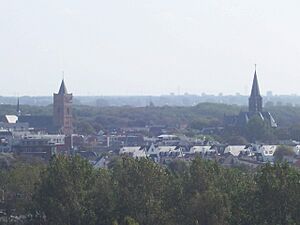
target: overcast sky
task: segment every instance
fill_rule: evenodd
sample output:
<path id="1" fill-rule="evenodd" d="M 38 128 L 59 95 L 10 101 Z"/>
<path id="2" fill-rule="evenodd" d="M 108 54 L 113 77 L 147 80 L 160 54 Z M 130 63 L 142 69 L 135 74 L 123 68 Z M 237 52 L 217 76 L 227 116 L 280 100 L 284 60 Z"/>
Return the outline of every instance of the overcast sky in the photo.
<path id="1" fill-rule="evenodd" d="M 67 88 L 75 95 L 156 95 L 181 92 L 182 93 L 199 94 L 203 92 L 213 94 L 234 94 L 238 92 L 242 94 L 249 94 L 254 71 L 254 64 L 257 64 L 259 82 L 262 94 L 271 89 L 276 94 L 300 94 L 300 0 L 294 0 L 133 0 L 0 0 L 0 95 L 50 95 L 58 90 L 64 69 Z"/>

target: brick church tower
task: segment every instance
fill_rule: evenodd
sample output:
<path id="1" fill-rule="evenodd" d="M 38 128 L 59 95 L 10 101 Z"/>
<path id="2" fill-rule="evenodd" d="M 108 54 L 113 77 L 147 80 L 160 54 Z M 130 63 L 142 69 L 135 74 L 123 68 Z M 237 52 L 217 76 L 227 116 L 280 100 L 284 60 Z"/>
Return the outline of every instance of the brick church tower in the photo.
<path id="1" fill-rule="evenodd" d="M 53 98 L 53 120 L 55 128 L 61 133 L 65 134 L 66 135 L 70 135 L 73 133 L 72 116 L 72 101 L 73 97 L 71 93 L 69 94 L 68 94 L 63 78 L 58 94 L 54 93 Z"/>

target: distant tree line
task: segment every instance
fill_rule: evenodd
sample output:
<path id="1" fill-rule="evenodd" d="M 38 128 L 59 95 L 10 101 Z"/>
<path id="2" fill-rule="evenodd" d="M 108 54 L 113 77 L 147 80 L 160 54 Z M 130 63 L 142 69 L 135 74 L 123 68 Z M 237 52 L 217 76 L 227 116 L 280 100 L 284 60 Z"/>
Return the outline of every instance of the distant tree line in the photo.
<path id="1" fill-rule="evenodd" d="M 0 189 L 4 194 L 1 205 L 3 212 L 0 216 L 0 224 L 27 224 L 60 225 L 130 225 L 223 225 L 246 225 L 251 224 L 262 225 L 266 224 L 279 225 L 285 225 L 300 224 L 300 171 L 285 164 L 266 165 L 253 172 L 238 169 L 224 168 L 212 161 L 207 161 L 197 158 L 191 162 L 177 161 L 170 162 L 167 167 L 158 165 L 147 159 L 117 158 L 111 162 L 108 169 L 95 169 L 84 159 L 77 157 L 58 156 L 53 158 L 47 166 L 38 164 L 18 164 L 0 171 Z"/>
<path id="2" fill-rule="evenodd" d="M 162 125 L 173 128 L 186 127 L 186 134 L 191 136 L 196 135 L 204 129 L 202 128 L 223 126 L 224 115 L 236 115 L 241 111 L 247 111 L 247 108 L 235 105 L 231 105 L 211 103 L 202 103 L 191 107 L 172 107 L 168 106 L 158 107 L 153 106 L 143 107 L 132 107 L 128 106 L 118 107 L 98 107 L 79 105 L 74 105 L 74 124 L 77 132 L 81 134 L 95 134 L 100 130 L 107 131 L 116 130 L 122 127 L 142 127 L 154 125 Z M 281 139 L 291 139 L 300 141 L 300 107 L 286 106 L 279 106 L 269 105 L 265 110 L 271 112 L 277 122 L 279 127 L 272 130 L 259 121 L 254 119 L 250 122 L 248 127 L 241 131 L 228 129 L 224 133 L 214 134 L 216 139 L 235 144 L 246 142 L 250 142 L 254 140 L 265 141 L 269 141 Z M 46 106 L 35 106 L 21 105 L 22 114 L 41 115 L 52 115 L 52 105 Z M 16 106 L 12 105 L 0 105 L 0 115 L 11 114 L 16 114 Z"/>
<path id="3" fill-rule="evenodd" d="M 102 107 L 104 108 L 77 106 L 74 111 L 77 119 L 76 124 L 77 131 L 86 134 L 91 134 L 101 130 L 107 131 L 108 130 L 118 129 L 121 127 L 142 127 L 154 125 L 164 125 L 168 127 L 178 128 L 185 124 L 186 129 L 185 134 L 192 136 L 196 135 L 202 132 L 204 128 L 219 127 L 223 126 L 224 115 L 236 115 L 241 111 L 247 111 L 246 108 L 234 105 L 230 105 L 210 103 L 203 103 L 192 107 L 171 107 L 167 106 L 161 107 Z M 217 140 L 231 144 L 242 144 L 255 141 L 272 142 L 279 140 L 287 140 L 291 139 L 300 141 L 300 107 L 286 106 L 270 106 L 264 110 L 271 112 L 278 124 L 278 128 L 274 129 L 270 128 L 267 124 L 256 118 L 251 119 L 246 127 L 239 129 L 234 129 L 226 128 L 222 133 L 215 133 L 211 136 Z"/>

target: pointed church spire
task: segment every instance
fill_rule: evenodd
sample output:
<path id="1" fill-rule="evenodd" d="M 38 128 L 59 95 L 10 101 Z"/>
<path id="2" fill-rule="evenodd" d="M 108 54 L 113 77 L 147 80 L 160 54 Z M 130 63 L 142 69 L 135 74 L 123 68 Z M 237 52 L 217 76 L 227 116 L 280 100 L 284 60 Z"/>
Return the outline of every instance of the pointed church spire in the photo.
<path id="1" fill-rule="evenodd" d="M 258 81 L 256 69 L 256 64 L 255 66 L 255 71 L 252 85 L 251 94 L 249 100 L 249 112 L 253 112 L 251 113 L 258 112 L 262 112 L 262 98 L 260 94 L 259 86 Z"/>
<path id="2" fill-rule="evenodd" d="M 16 112 L 17 110 L 17 115 L 20 116 L 21 116 L 21 112 L 20 105 L 19 96 L 17 99 L 17 108 Z"/>
<path id="3" fill-rule="evenodd" d="M 256 68 L 256 64 L 255 66 L 255 71 L 252 85 L 251 96 L 260 96 L 260 92 L 259 87 L 257 76 Z"/>
<path id="4" fill-rule="evenodd" d="M 58 94 L 67 94 L 67 90 L 64 82 L 64 79 L 62 79 L 62 80 Z"/>

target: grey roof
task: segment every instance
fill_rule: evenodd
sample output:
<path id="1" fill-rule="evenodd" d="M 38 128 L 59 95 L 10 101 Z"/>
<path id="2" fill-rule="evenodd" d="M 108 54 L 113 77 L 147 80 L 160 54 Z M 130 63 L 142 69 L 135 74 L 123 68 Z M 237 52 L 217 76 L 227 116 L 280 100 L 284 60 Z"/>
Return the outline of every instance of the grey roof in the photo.
<path id="1" fill-rule="evenodd" d="M 275 120 L 271 114 L 270 112 L 262 112 L 264 119 L 268 119 L 266 120 L 268 121 L 270 126 L 274 128 L 276 128 L 278 126 Z"/>
<path id="2" fill-rule="evenodd" d="M 58 94 L 67 94 L 67 89 L 64 82 L 64 78 L 61 83 L 61 84 Z"/>
<path id="3" fill-rule="evenodd" d="M 255 72 L 252 85 L 251 93 L 251 97 L 255 97 L 260 96 L 260 92 L 259 87 L 257 76 L 256 69 Z"/>
<path id="4" fill-rule="evenodd" d="M 236 116 L 225 116 L 224 121 L 225 125 L 227 126 L 244 127 L 249 121 L 249 120 L 255 116 L 259 116 L 259 118 L 267 123 L 268 123 L 269 126 L 275 128 L 277 127 L 277 124 L 270 112 L 259 112 L 255 113 L 245 112 L 241 112 Z"/>

